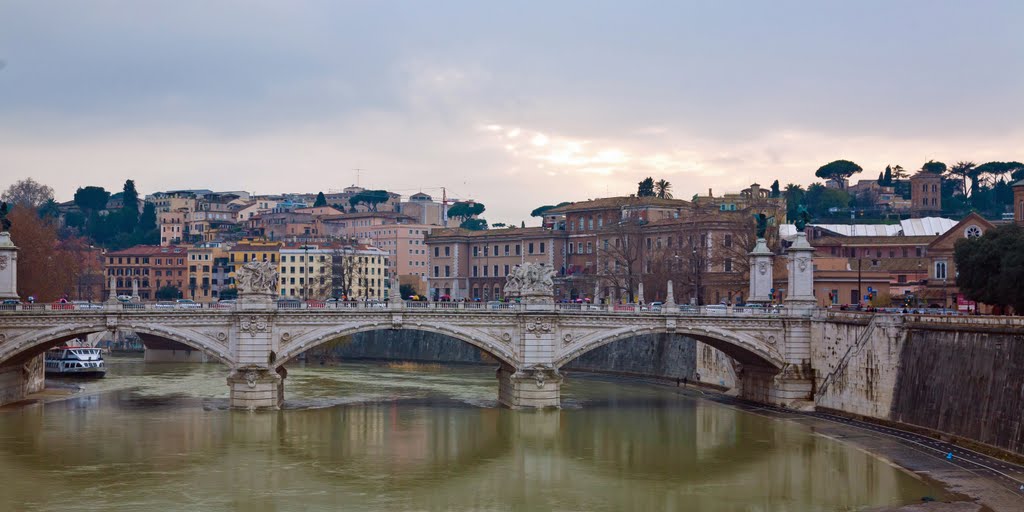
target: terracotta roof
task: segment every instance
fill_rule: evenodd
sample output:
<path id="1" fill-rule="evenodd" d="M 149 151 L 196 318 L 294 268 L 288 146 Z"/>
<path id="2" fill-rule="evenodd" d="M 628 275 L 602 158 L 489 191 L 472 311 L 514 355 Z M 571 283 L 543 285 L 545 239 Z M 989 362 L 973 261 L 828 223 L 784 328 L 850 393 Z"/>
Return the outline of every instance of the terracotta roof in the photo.
<path id="1" fill-rule="evenodd" d="M 529 227 L 527 228 L 507 228 L 483 230 L 469 230 L 461 228 L 443 228 L 433 229 L 427 236 L 428 239 L 444 237 L 469 237 L 473 238 L 490 237 L 525 237 L 548 236 L 561 236 L 562 231 L 555 231 L 541 227 Z"/>
<path id="2" fill-rule="evenodd" d="M 367 218 L 375 218 L 399 219 L 401 218 L 414 219 L 414 218 L 398 212 L 388 211 L 384 211 L 380 212 L 360 212 L 325 215 L 320 216 L 325 220 L 341 220 Z"/>
<path id="3" fill-rule="evenodd" d="M 229 249 L 232 252 L 248 252 L 271 251 L 278 251 L 282 243 L 272 243 L 255 245 L 244 242 L 237 243 Z"/>
<path id="4" fill-rule="evenodd" d="M 133 247 L 106 253 L 107 257 L 116 256 L 148 256 L 164 254 L 175 254 L 174 250 L 178 250 L 177 254 L 187 254 L 187 248 L 179 246 L 163 246 L 139 245 Z"/>
<path id="5" fill-rule="evenodd" d="M 893 246 L 926 245 L 937 239 L 937 235 L 928 235 L 926 236 L 832 236 L 818 238 L 810 243 L 814 246 L 829 246 L 833 245 L 846 247 L 879 246 Z"/>
<path id="6" fill-rule="evenodd" d="M 619 197 L 611 197 L 577 202 L 564 206 L 547 210 L 546 214 L 552 214 L 603 209 L 650 206 L 651 207 L 669 207 L 682 208 L 691 207 L 691 202 L 677 199 L 665 199 L 654 197 L 621 196 Z"/>

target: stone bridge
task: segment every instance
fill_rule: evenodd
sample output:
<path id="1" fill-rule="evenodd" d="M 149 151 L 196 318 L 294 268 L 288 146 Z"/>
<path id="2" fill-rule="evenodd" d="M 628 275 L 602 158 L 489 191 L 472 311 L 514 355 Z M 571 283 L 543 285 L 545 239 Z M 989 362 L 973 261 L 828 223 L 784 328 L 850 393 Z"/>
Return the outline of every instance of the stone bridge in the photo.
<path id="1" fill-rule="evenodd" d="M 813 407 L 813 376 L 811 370 L 811 315 L 814 310 L 812 248 L 800 234 L 788 250 L 789 290 L 785 309 L 678 306 L 670 301 L 656 309 L 635 305 L 558 304 L 553 300 L 552 267 L 530 263 L 516 266 L 508 277 L 505 293 L 519 299 L 512 303 L 403 302 L 393 295 L 388 303 L 329 303 L 317 308 L 281 309 L 275 301 L 278 273 L 271 262 L 248 262 L 235 273 L 240 301 L 225 308 L 181 308 L 176 304 L 120 303 L 112 294 L 106 304 L 85 307 L 72 304 L 0 304 L 0 404 L 18 400 L 44 385 L 42 354 L 49 348 L 92 333 L 122 329 L 137 332 L 149 350 L 191 349 L 225 364 L 232 408 L 279 408 L 283 400 L 288 362 L 307 350 L 351 334 L 379 329 L 420 330 L 443 334 L 475 346 L 500 362 L 497 372 L 500 403 L 513 408 L 557 407 L 560 403 L 561 367 L 582 355 L 606 344 L 647 334 L 670 333 L 688 336 L 726 353 L 735 363 L 740 396 L 751 400 L 794 407 Z M 751 301 L 767 302 L 772 281 L 772 255 L 761 238 L 751 255 Z M 17 250 L 6 233 L 0 233 L 0 255 L 5 263 L 0 270 L 0 299 L 17 298 L 16 274 Z M 669 280 L 667 297 L 675 296 Z"/>
<path id="2" fill-rule="evenodd" d="M 811 383 L 809 379 L 810 317 L 785 310 L 697 308 L 670 306 L 654 311 L 638 306 L 600 306 L 569 304 L 532 305 L 395 301 L 391 303 L 356 303 L 339 307 L 283 309 L 272 303 L 242 303 L 226 308 L 177 309 L 151 304 L 103 304 L 84 309 L 75 305 L 17 305 L 0 311 L 0 385 L 6 386 L 6 401 L 16 400 L 31 390 L 41 355 L 49 348 L 94 333 L 124 329 L 137 333 L 150 351 L 191 350 L 224 364 L 233 408 L 278 408 L 283 401 L 287 364 L 305 351 L 355 333 L 382 329 L 419 330 L 442 334 L 473 345 L 498 360 L 499 402 L 510 407 L 558 407 L 562 378 L 559 369 L 581 355 L 606 344 L 646 334 L 673 333 L 697 339 L 729 355 L 738 363 L 741 396 L 752 400 L 794 406 L 811 402 Z"/>

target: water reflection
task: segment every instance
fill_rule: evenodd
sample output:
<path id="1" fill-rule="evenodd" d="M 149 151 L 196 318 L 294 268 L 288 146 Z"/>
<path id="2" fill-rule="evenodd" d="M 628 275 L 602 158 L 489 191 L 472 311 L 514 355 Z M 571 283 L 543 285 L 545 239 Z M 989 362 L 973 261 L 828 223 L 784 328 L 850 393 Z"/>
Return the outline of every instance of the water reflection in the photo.
<path id="1" fill-rule="evenodd" d="M 414 373 L 373 365 L 290 370 L 289 389 L 293 409 L 261 415 L 222 408 L 223 375 L 209 366 L 163 366 L 121 362 L 112 369 L 112 378 L 87 390 L 88 395 L 65 401 L 0 412 L 0 477 L 5 483 L 0 509 L 149 510 L 353 510 L 828 510 L 908 503 L 937 491 L 866 453 L 816 435 L 800 426 L 677 395 L 675 390 L 628 383 L 576 378 L 567 387 L 565 399 L 576 407 L 546 412 L 519 412 L 486 406 L 497 391 L 491 368 L 458 368 L 437 372 Z M 160 395 L 160 386 L 169 384 L 173 391 Z"/>

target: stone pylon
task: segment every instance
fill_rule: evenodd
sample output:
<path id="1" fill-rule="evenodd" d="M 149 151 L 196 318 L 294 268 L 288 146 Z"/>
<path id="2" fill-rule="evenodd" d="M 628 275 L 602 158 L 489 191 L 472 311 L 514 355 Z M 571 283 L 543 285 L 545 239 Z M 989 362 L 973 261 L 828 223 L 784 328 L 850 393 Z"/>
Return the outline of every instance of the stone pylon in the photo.
<path id="1" fill-rule="evenodd" d="M 389 307 L 393 309 L 398 309 L 404 307 L 404 302 L 401 296 L 399 280 L 391 280 L 391 285 L 388 296 Z"/>
<path id="2" fill-rule="evenodd" d="M 668 280 L 666 284 L 667 290 L 666 295 L 666 299 L 663 306 L 667 309 L 676 306 L 676 303 L 674 299 L 674 291 L 673 284 L 672 280 Z"/>
<path id="3" fill-rule="evenodd" d="M 18 299 L 17 286 L 17 255 L 18 249 L 13 243 L 8 232 L 0 232 L 0 299 Z"/>
<path id="4" fill-rule="evenodd" d="M 116 303 L 117 301 L 116 278 L 112 275 L 109 279 L 109 292 L 107 301 L 111 303 Z"/>
<path id="5" fill-rule="evenodd" d="M 765 238 L 759 238 L 753 250 L 749 253 L 750 263 L 750 286 L 748 292 L 747 302 L 758 303 L 770 303 L 772 299 L 774 253 L 768 248 Z"/>
<path id="6" fill-rule="evenodd" d="M 137 278 L 133 278 L 132 283 L 132 290 L 131 301 L 136 303 L 141 301 L 139 294 L 138 287 L 139 289 L 139 283 Z"/>
<path id="7" fill-rule="evenodd" d="M 640 303 L 644 303 L 645 302 L 644 295 L 644 286 L 642 281 L 638 284 L 638 288 L 636 300 Z"/>
<path id="8" fill-rule="evenodd" d="M 788 277 L 787 297 L 784 303 L 795 313 L 809 313 L 814 308 L 816 301 L 813 293 L 814 289 L 813 247 L 808 244 L 805 233 L 797 233 L 795 241 L 788 249 L 788 259 L 787 263 Z"/>

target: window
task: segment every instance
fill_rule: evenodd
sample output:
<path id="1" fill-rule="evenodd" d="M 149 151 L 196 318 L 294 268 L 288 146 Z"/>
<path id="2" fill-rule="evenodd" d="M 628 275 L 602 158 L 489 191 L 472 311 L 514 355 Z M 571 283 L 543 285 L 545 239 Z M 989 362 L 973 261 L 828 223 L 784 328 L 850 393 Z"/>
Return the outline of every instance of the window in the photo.
<path id="1" fill-rule="evenodd" d="M 520 256 L 521 254 L 521 246 L 520 244 L 516 244 L 515 247 L 515 254 L 516 256 Z"/>
<path id="2" fill-rule="evenodd" d="M 532 242 L 531 241 L 528 245 L 528 254 L 534 254 L 534 243 Z"/>
<path id="3" fill-rule="evenodd" d="M 724 247 L 731 247 L 732 245 L 732 235 L 730 234 L 725 234 L 724 237 Z"/>
<path id="4" fill-rule="evenodd" d="M 539 247 L 539 253 L 544 254 L 545 252 L 545 244 L 544 242 L 540 242 Z"/>
<path id="5" fill-rule="evenodd" d="M 509 256 L 510 254 L 510 245 L 506 244 L 504 247 L 504 254 L 505 256 Z"/>
<path id="6" fill-rule="evenodd" d="M 894 258 L 895 256 L 895 250 L 891 249 L 889 251 L 889 258 Z"/>
<path id="7" fill-rule="evenodd" d="M 876 258 L 881 258 L 882 252 L 880 249 L 876 249 Z"/>
<path id="8" fill-rule="evenodd" d="M 727 272 L 732 272 L 733 270 L 732 259 L 730 258 L 726 258 L 724 264 L 724 271 Z"/>
<path id="9" fill-rule="evenodd" d="M 903 248 L 902 251 L 902 256 L 903 258 L 907 258 L 908 256 L 908 250 L 907 248 Z"/>
<path id="10" fill-rule="evenodd" d="M 916 257 L 922 257 L 922 248 L 920 247 L 916 247 L 915 249 L 916 253 Z"/>
<path id="11" fill-rule="evenodd" d="M 499 275 L 499 269 L 498 265 L 494 265 L 493 268 L 493 276 L 498 277 Z"/>
<path id="12" fill-rule="evenodd" d="M 484 265 L 483 268 L 483 276 L 486 277 L 488 276 L 489 268 L 487 265 Z"/>
<path id="13" fill-rule="evenodd" d="M 937 261 L 935 264 L 935 279 L 947 279 L 947 267 L 945 261 Z"/>
<path id="14" fill-rule="evenodd" d="M 445 277 L 450 277 L 450 266 L 446 265 L 445 268 Z"/>
<path id="15" fill-rule="evenodd" d="M 897 282 L 901 284 L 905 284 L 907 281 L 907 277 L 905 274 L 901 274 L 897 276 Z"/>
<path id="16" fill-rule="evenodd" d="M 439 277 L 439 268 L 438 266 L 434 266 L 434 271 L 433 273 L 434 277 Z"/>
<path id="17" fill-rule="evenodd" d="M 478 268 L 475 264 L 472 268 L 472 276 L 474 277 L 478 277 Z"/>
<path id="18" fill-rule="evenodd" d="M 591 254 L 592 252 L 592 242 L 587 242 L 587 254 Z"/>
<path id="19" fill-rule="evenodd" d="M 505 276 L 509 275 L 510 267 L 509 265 L 504 265 L 504 274 Z"/>
<path id="20" fill-rule="evenodd" d="M 451 247 L 446 245 L 444 249 L 445 257 L 450 257 L 451 253 Z"/>

